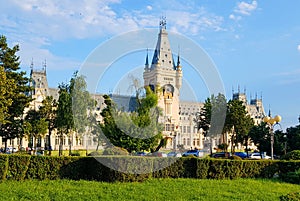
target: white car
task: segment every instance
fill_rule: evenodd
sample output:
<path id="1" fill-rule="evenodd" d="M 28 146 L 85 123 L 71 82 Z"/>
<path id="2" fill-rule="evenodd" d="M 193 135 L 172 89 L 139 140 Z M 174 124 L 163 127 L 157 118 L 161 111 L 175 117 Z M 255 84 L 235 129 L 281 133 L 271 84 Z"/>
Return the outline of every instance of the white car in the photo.
<path id="1" fill-rule="evenodd" d="M 271 157 L 257 152 L 253 153 L 252 152 L 249 156 L 250 159 L 271 159 Z"/>

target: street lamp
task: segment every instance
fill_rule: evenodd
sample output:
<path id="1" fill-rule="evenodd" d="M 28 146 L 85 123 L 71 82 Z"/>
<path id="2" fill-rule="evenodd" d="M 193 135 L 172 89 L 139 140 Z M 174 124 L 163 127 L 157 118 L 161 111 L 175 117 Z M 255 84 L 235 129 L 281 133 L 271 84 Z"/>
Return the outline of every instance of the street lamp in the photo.
<path id="1" fill-rule="evenodd" d="M 268 125 L 270 129 L 271 141 L 271 160 L 275 159 L 274 158 L 273 148 L 274 142 L 274 126 L 280 122 L 281 120 L 281 116 L 277 115 L 273 118 L 270 116 L 265 116 L 263 119 L 264 122 Z"/>

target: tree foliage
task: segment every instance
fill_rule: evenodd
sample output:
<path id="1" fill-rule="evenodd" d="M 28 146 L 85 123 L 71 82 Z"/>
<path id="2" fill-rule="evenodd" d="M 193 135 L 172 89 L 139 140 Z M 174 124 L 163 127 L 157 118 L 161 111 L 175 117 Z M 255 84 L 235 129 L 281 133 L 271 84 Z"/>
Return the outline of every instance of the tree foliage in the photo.
<path id="1" fill-rule="evenodd" d="M 28 135 L 28 139 L 32 138 L 33 140 L 33 145 L 31 145 L 35 148 L 34 150 L 36 151 L 37 144 L 37 140 L 40 138 L 44 137 L 47 131 L 48 127 L 48 122 L 47 122 L 45 117 L 43 117 L 40 111 L 33 110 L 29 110 L 26 115 L 25 120 L 28 124 L 27 125 Z M 40 144 L 39 146 L 41 146 Z"/>
<path id="2" fill-rule="evenodd" d="M 106 107 L 102 110 L 101 114 L 103 118 L 103 124 L 101 124 L 102 131 L 109 141 L 115 146 L 124 148 L 130 152 L 135 151 L 147 150 L 150 151 L 150 150 L 154 151 L 159 144 L 159 142 L 162 138 L 162 126 L 159 122 L 158 124 L 159 110 L 157 107 L 157 96 L 150 88 L 146 88 L 146 96 L 140 100 L 140 104 L 135 112 L 131 113 L 122 112 L 118 110 L 115 104 L 108 95 L 103 96 L 105 100 Z"/>
<path id="3" fill-rule="evenodd" d="M 254 123 L 253 119 L 247 113 L 246 108 L 242 101 L 236 100 L 230 100 L 227 105 L 227 111 L 225 127 L 224 131 L 225 130 L 231 132 L 233 131 L 232 139 L 231 142 L 236 144 L 241 143 L 241 144 L 246 146 L 246 150 L 248 145 L 249 139 L 249 135 L 248 135 L 251 128 L 253 127 Z M 232 143 L 232 145 L 233 150 L 235 146 Z"/>
<path id="4" fill-rule="evenodd" d="M 6 123 L 9 117 L 8 109 L 12 104 L 12 94 L 16 87 L 14 80 L 11 80 L 7 78 L 6 73 L 4 70 L 4 67 L 0 66 L 0 125 Z"/>
<path id="5" fill-rule="evenodd" d="M 12 103 L 6 106 L 8 107 L 3 109 L 10 115 L 5 115 L 5 119 L 1 121 L 6 123 L 0 125 L 0 136 L 2 136 L 2 141 L 5 142 L 5 149 L 7 145 L 7 139 L 12 139 L 18 136 L 19 132 L 15 132 L 16 126 L 20 124 L 13 121 L 22 119 L 25 108 L 29 106 L 29 104 L 32 99 L 26 95 L 33 89 L 29 85 L 29 78 L 25 77 L 26 72 L 20 71 L 19 62 L 19 58 L 16 54 L 19 50 L 19 46 L 17 45 L 11 48 L 8 45 L 5 36 L 0 36 L 0 67 L 4 69 L 5 73 L 6 79 L 10 81 L 12 86 L 11 92 L 5 95 L 6 100 Z"/>

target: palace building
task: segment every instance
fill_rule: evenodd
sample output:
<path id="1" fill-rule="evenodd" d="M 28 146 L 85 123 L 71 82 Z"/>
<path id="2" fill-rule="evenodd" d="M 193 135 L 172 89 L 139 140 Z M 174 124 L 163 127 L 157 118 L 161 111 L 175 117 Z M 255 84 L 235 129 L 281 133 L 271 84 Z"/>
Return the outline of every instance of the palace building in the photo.
<path id="1" fill-rule="evenodd" d="M 180 93 L 184 71 L 184 66 L 181 66 L 179 55 L 174 59 L 167 33 L 166 26 L 166 20 L 162 19 L 160 23 L 157 43 L 151 60 L 149 60 L 149 56 L 147 51 L 145 66 L 143 74 L 144 86 L 150 86 L 151 89 L 159 91 L 159 98 L 158 105 L 162 110 L 162 114 L 159 119 L 160 123 L 163 123 L 164 127 L 163 135 L 167 140 L 166 149 L 176 149 L 180 148 L 187 149 L 193 148 L 204 149 L 208 149 L 208 141 L 211 147 L 215 147 L 219 144 L 224 143 L 230 144 L 230 133 L 222 137 L 211 139 L 204 137 L 202 130 L 198 131 L 194 119 L 203 106 L 203 103 L 199 102 L 180 101 Z M 35 70 L 32 62 L 30 76 L 32 80 L 31 84 L 34 88 L 33 92 L 30 94 L 34 100 L 30 105 L 30 109 L 38 109 L 41 105 L 46 96 L 52 96 L 58 101 L 58 89 L 49 87 L 47 82 L 46 63 L 43 64 L 42 70 Z M 259 124 L 265 115 L 262 100 L 257 98 L 247 101 L 246 93 L 239 92 L 233 93 L 232 99 L 241 100 L 244 104 L 247 111 L 254 120 L 256 124 Z M 67 135 L 63 137 L 63 149 L 69 149 L 69 143 L 72 143 L 72 149 L 95 149 L 98 143 L 92 139 L 94 139 L 93 135 L 88 133 L 84 135 L 80 136 L 74 133 L 71 141 Z M 129 112 L 134 111 L 136 104 L 134 97 L 124 95 L 110 94 L 115 103 L 123 110 Z M 43 138 L 38 140 L 38 146 L 45 148 L 51 139 L 52 150 L 58 150 L 60 139 L 54 130 L 50 138 L 47 135 Z M 95 112 L 100 118 L 100 112 L 105 106 L 102 94 L 92 94 L 97 102 Z M 8 141 L 8 146 L 15 146 L 27 147 L 30 140 L 25 138 L 19 146 L 17 139 Z"/>

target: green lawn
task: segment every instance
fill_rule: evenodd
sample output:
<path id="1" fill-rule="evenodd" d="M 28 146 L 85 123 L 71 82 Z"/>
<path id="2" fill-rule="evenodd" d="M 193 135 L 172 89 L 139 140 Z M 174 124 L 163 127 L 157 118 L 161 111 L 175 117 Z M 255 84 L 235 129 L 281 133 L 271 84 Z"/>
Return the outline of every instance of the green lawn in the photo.
<path id="1" fill-rule="evenodd" d="M 259 180 L 249 179 L 227 180 L 207 180 L 185 179 L 153 179 L 142 183 L 106 183 L 90 181 L 81 181 L 61 180 L 51 181 L 35 181 L 37 180 L 17 182 L 19 181 L 8 181 L 0 182 L 0 200 L 37 200 L 41 201 L 52 200 L 59 200 L 57 201 L 69 200 L 136 200 L 140 201 L 145 200 L 171 200 L 175 201 L 180 200 L 207 200 L 211 201 L 216 200 L 220 201 L 245 200 L 256 200 L 269 201 L 279 200 L 279 196 L 296 191 L 300 192 L 300 186 L 291 184 L 283 183 L 273 180 Z"/>

